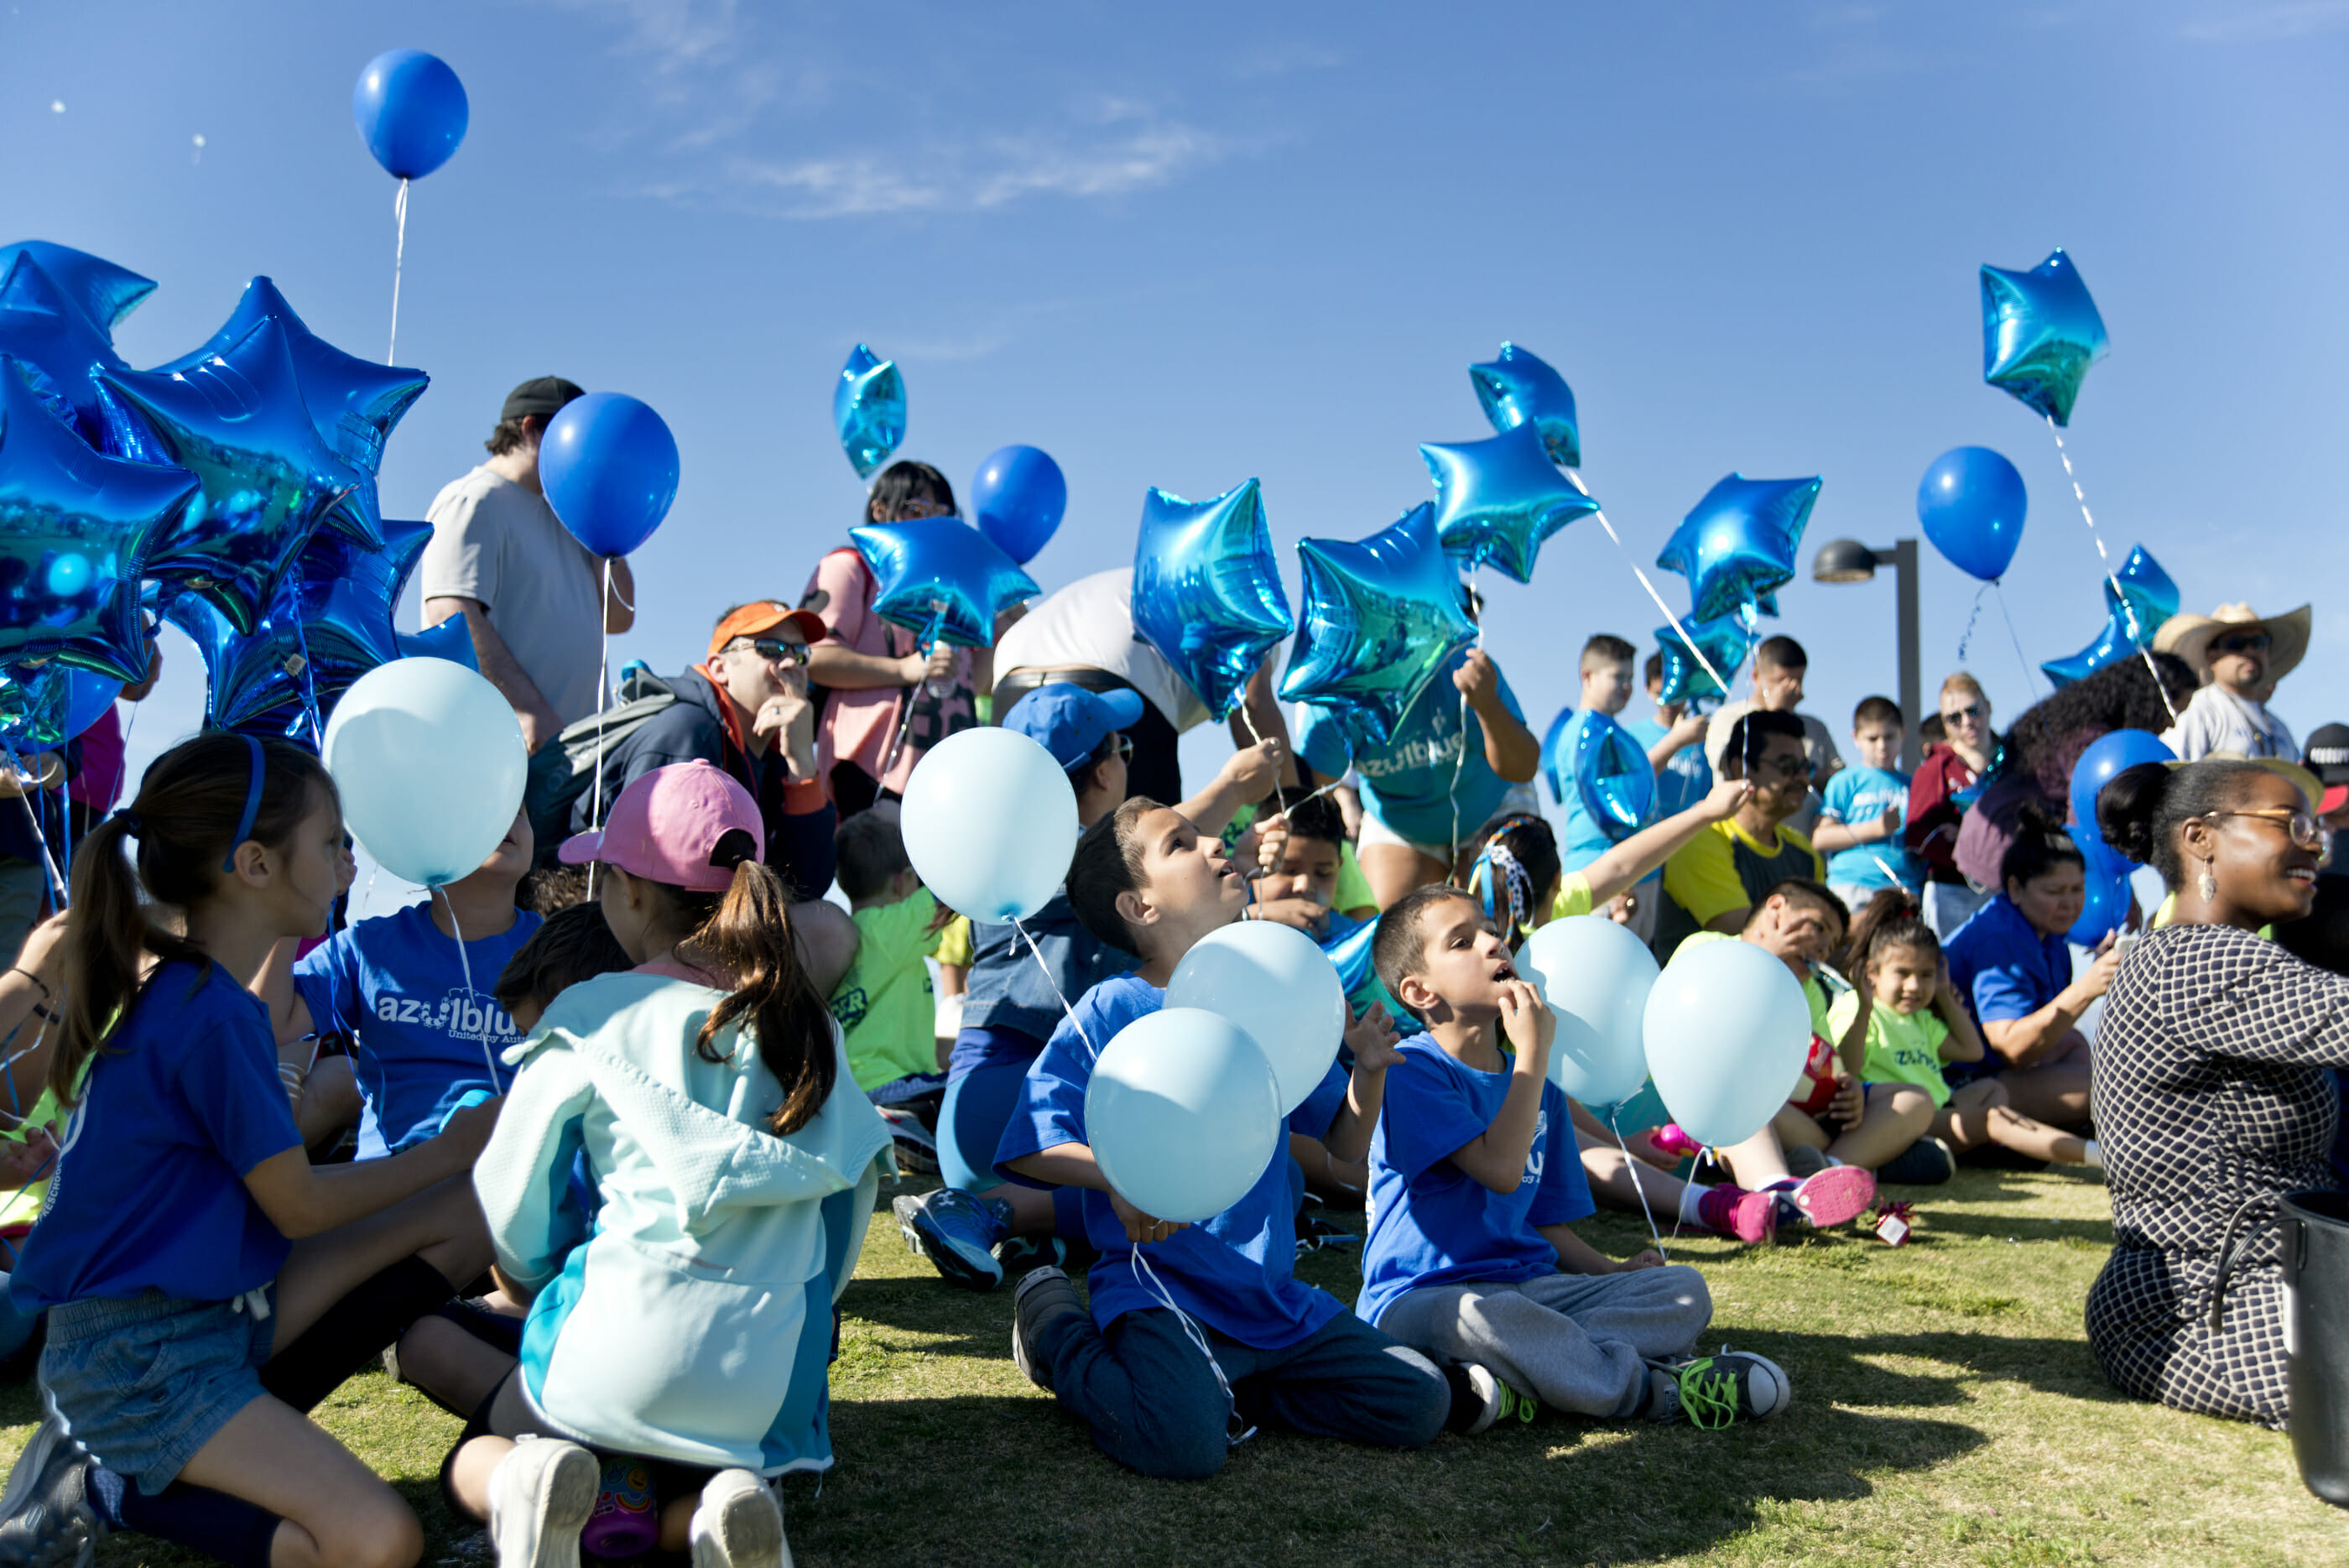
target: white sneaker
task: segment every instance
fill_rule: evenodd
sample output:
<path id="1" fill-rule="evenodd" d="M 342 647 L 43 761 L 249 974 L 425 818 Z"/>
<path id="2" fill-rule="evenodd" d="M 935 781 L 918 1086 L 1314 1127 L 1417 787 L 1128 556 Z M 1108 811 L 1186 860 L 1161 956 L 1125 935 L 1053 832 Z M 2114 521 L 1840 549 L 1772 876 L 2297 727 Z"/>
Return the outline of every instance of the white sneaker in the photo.
<path id="1" fill-rule="evenodd" d="M 692 1568 L 791 1568 L 792 1559 L 784 1532 L 781 1507 L 771 1487 L 745 1469 L 723 1469 L 706 1483 L 689 1526 L 689 1547 Z"/>
<path id="2" fill-rule="evenodd" d="M 490 1481 L 490 1532 L 498 1568 L 580 1568 L 580 1535 L 596 1501 L 602 1468 L 585 1449 L 563 1439 L 525 1436 L 492 1473 Z"/>

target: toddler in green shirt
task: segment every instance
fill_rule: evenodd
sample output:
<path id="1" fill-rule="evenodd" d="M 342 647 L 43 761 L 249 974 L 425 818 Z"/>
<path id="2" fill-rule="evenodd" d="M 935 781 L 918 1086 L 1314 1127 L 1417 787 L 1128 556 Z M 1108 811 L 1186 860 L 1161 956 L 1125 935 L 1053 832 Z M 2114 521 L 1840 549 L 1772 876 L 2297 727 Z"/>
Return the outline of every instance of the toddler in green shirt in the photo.
<path id="1" fill-rule="evenodd" d="M 845 1053 L 856 1083 L 877 1105 L 895 1105 L 923 1097 L 944 1088 L 932 982 L 925 959 L 937 949 L 943 934 L 937 905 L 909 864 L 894 805 L 883 805 L 851 817 L 836 830 L 837 878 L 848 899 L 860 940 L 854 960 L 829 998 L 829 1009 L 843 1033 Z"/>

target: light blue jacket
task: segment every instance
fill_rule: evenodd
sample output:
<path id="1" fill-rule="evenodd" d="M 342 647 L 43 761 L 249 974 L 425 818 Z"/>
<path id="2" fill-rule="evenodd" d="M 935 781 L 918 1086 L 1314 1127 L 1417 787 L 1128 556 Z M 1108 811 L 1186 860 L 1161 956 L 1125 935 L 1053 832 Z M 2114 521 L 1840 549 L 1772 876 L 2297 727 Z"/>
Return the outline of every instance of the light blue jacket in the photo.
<path id="1" fill-rule="evenodd" d="M 600 977 L 563 992 L 531 1037 L 504 1054 L 519 1072 L 473 1178 L 502 1269 L 535 1297 L 523 1330 L 522 1386 L 534 1413 L 555 1429 L 607 1449 L 711 1468 L 743 1467 L 766 1477 L 831 1466 L 826 1412 L 833 1305 L 854 1271 L 891 1141 L 885 1125 L 857 1088 L 834 1032 L 835 1086 L 818 1116 L 787 1138 L 764 1130 L 782 1091 L 740 1029 L 719 1035 L 726 1060 L 704 1061 L 694 1042 L 721 992 L 680 979 L 628 972 Z M 584 1214 L 572 1173 L 582 1156 L 595 1207 Z"/>

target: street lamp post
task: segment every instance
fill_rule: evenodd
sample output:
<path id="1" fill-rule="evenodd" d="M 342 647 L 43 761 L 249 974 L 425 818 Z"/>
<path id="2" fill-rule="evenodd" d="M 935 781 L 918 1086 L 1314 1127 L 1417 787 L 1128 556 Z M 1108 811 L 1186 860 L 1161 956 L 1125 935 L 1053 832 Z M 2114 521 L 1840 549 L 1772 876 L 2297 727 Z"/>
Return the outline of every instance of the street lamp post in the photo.
<path id="1" fill-rule="evenodd" d="M 1895 568 L 1899 683 L 1899 701 L 1905 728 L 1901 757 L 1903 771 L 1913 774 L 1920 759 L 1922 711 L 1918 584 L 1919 546 L 1916 539 L 1899 539 L 1890 549 L 1874 548 L 1848 539 L 1837 539 L 1822 545 L 1814 556 L 1814 578 L 1824 583 L 1854 583 L 1872 580 L 1879 566 Z"/>

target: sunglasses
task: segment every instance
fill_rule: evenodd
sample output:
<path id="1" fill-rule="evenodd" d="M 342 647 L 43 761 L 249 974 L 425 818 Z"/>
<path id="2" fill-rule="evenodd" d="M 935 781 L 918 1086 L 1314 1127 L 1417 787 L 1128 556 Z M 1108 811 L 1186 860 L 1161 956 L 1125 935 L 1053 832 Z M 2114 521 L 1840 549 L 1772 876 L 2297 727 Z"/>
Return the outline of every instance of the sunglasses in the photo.
<path id="1" fill-rule="evenodd" d="M 2271 634 L 2263 632 L 2242 634 L 2232 634 L 2215 639 L 2209 646 L 2213 654 L 2264 653 L 2271 649 L 2272 639 Z"/>
<path id="2" fill-rule="evenodd" d="M 2282 824 L 2293 845 L 2300 849 L 2318 853 L 2323 860 L 2329 860 L 2333 836 L 2313 814 L 2284 806 L 2265 808 L 2250 808 L 2205 814 L 2205 821 L 2231 816 L 2256 817 Z"/>
<path id="3" fill-rule="evenodd" d="M 1963 707 L 1943 711 L 1942 717 L 1945 723 L 1985 722 L 1989 715 L 1984 704 L 1973 703 Z"/>
<path id="4" fill-rule="evenodd" d="M 1748 771 L 1752 773 L 1764 770 L 1774 772 L 1781 778 L 1790 780 L 1809 773 L 1808 760 L 1802 756 L 1782 756 L 1758 759 Z"/>
<path id="5" fill-rule="evenodd" d="M 805 645 L 790 643 L 771 639 L 755 639 L 742 640 L 734 645 L 736 649 L 748 649 L 762 660 L 771 663 L 780 662 L 789 666 L 802 666 L 808 661 L 809 650 Z"/>

